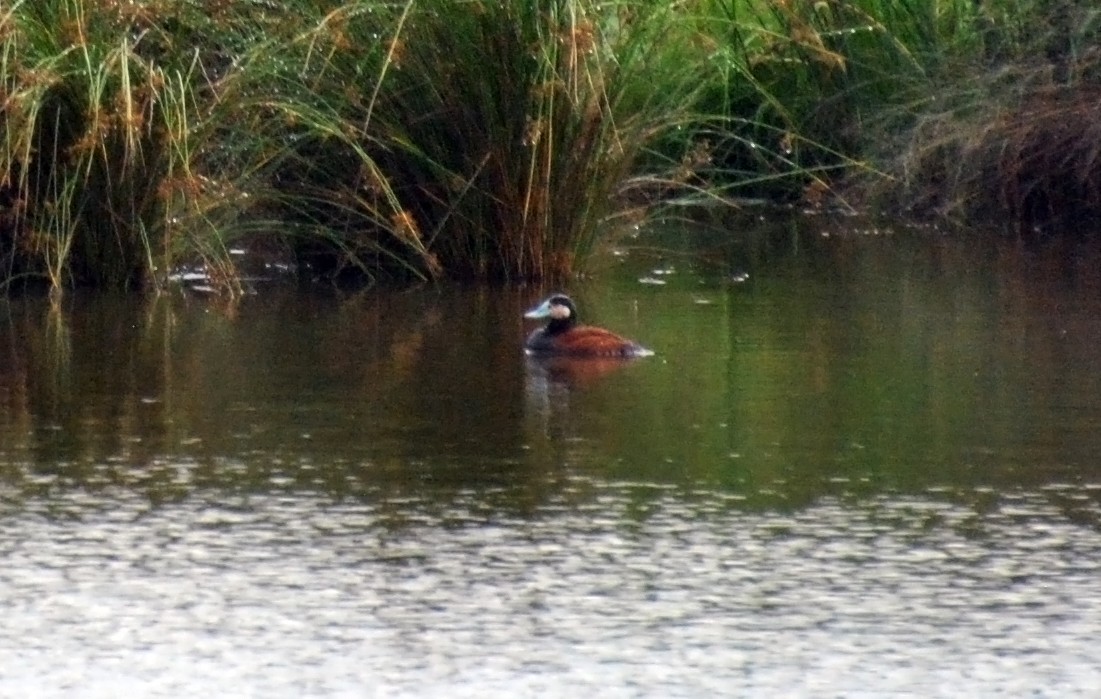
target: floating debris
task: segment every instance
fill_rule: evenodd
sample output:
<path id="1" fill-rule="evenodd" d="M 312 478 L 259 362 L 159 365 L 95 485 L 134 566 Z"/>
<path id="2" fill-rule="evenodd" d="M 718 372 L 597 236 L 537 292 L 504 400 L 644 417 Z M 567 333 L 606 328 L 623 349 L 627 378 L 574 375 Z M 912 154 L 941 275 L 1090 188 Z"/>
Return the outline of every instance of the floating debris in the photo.
<path id="1" fill-rule="evenodd" d="M 665 285 L 667 282 L 664 280 L 652 277 L 642 277 L 638 279 L 638 282 L 642 284 L 655 285 Z"/>
<path id="2" fill-rule="evenodd" d="M 168 275 L 170 281 L 182 282 L 209 281 L 209 276 L 205 270 L 192 270 L 190 271 L 185 271 L 175 272 Z"/>

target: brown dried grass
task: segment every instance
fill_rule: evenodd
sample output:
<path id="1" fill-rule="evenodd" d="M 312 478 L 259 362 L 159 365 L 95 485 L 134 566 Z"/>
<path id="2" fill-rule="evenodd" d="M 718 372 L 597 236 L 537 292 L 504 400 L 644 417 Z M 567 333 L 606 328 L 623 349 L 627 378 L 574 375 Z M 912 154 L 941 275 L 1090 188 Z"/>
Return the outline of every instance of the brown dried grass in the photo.
<path id="1" fill-rule="evenodd" d="M 1082 81 L 1071 84 L 1055 81 L 1051 65 L 1038 65 L 1011 70 L 989 79 L 987 88 L 959 101 L 953 108 L 919 117 L 894 163 L 894 178 L 872 188 L 895 207 L 917 215 L 1031 231 L 1076 232 L 1101 217 L 1101 82 Z"/>

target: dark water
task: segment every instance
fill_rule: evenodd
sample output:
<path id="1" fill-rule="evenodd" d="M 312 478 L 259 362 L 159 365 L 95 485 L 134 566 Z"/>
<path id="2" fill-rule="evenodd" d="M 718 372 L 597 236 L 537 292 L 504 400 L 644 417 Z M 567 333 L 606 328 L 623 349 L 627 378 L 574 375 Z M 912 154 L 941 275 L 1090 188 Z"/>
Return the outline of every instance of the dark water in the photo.
<path id="1" fill-rule="evenodd" d="M 72 297 L 59 312 L 35 298 L 0 301 L 0 696 L 413 696 L 1093 697 L 1101 683 L 1101 285 L 1101 256 L 1073 244 L 996 244 L 960 236 L 886 234 L 853 221 L 804 232 L 786 229 L 750 233 L 665 231 L 570 290 L 586 316 L 653 347 L 657 356 L 629 364 L 539 364 L 523 357 L 523 313 L 546 289 L 419 289 L 346 295 L 266 290 L 237 304 L 180 296 L 157 299 Z"/>

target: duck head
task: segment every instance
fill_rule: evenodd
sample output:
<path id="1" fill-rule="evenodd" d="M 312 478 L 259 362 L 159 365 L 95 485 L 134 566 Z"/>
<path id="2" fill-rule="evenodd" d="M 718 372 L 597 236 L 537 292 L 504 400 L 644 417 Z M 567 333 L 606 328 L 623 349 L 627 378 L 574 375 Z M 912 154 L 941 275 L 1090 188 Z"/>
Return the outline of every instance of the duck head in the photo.
<path id="1" fill-rule="evenodd" d="M 540 304 L 525 313 L 524 317 L 530 319 L 538 319 L 549 318 L 553 321 L 568 323 L 576 322 L 577 318 L 576 308 L 571 299 L 563 294 L 554 294 Z"/>

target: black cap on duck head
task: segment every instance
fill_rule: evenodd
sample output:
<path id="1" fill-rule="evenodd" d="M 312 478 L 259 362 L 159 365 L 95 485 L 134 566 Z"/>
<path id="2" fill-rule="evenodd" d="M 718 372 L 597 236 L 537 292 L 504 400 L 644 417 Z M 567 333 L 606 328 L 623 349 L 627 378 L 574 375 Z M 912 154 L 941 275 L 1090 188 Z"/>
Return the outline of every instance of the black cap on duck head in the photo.
<path id="1" fill-rule="evenodd" d="M 576 308 L 569 297 L 560 293 L 556 293 L 548 298 L 538 306 L 529 310 L 524 314 L 524 318 L 533 319 L 550 318 L 555 321 L 565 321 L 576 322 L 577 318 Z"/>

